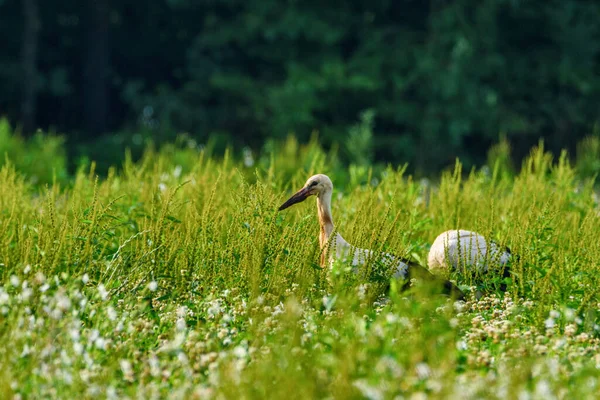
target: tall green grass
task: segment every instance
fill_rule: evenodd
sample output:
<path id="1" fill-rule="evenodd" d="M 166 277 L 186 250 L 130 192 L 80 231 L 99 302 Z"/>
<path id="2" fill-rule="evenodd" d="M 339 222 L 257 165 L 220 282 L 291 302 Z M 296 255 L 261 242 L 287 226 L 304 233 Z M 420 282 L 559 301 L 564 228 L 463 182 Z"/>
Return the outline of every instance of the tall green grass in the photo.
<path id="1" fill-rule="evenodd" d="M 600 252 L 598 201 L 592 180 L 580 180 L 564 154 L 556 161 L 540 146 L 532 150 L 518 174 L 506 173 L 506 158 L 495 156 L 493 165 L 466 173 L 459 162 L 434 184 L 414 180 L 401 169 L 372 170 L 366 167 L 341 168 L 334 153 L 324 153 L 316 143 L 301 145 L 291 139 L 249 168 L 229 155 L 214 157 L 195 149 L 149 149 L 138 163 L 129 159 L 100 180 L 93 169 L 80 170 L 68 185 L 54 184 L 40 189 L 6 163 L 0 171 L 0 397 L 231 398 L 489 398 L 593 398 L 599 389 L 600 358 L 598 281 Z M 382 297 L 381 285 L 347 273 L 320 270 L 316 210 L 311 200 L 277 214 L 276 208 L 313 173 L 328 173 L 334 182 L 333 213 L 337 229 L 354 245 L 406 255 L 424 263 L 430 242 L 445 229 L 473 229 L 508 246 L 521 257 L 513 266 L 515 278 L 505 295 L 496 291 L 493 275 L 478 280 L 452 275 L 460 286 L 484 289 L 485 298 L 457 304 L 413 290 Z"/>

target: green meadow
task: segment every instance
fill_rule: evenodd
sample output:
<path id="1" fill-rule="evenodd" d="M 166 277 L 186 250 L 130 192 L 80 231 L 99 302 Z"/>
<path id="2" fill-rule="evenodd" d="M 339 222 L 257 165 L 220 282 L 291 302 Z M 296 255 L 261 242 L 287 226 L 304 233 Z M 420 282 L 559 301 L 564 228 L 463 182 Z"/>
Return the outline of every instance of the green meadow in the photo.
<path id="1" fill-rule="evenodd" d="M 50 398 L 333 399 L 471 399 L 482 398 L 557 399 L 595 398 L 600 391 L 600 234 L 600 216 L 594 182 L 596 153 L 579 154 L 575 162 L 565 154 L 554 158 L 539 144 L 517 168 L 511 163 L 508 145 L 503 141 L 490 151 L 487 166 L 465 172 L 459 162 L 433 180 L 411 178 L 404 167 L 357 165 L 343 166 L 335 151 L 324 152 L 315 141 L 299 145 L 292 137 L 256 159 L 229 151 L 221 155 L 191 144 L 148 147 L 140 161 L 128 159 L 99 176 L 93 163 L 83 163 L 70 179 L 56 167 L 57 155 L 24 158 L 27 152 L 8 151 L 0 171 L 0 397 L 8 399 Z M 337 230 L 354 246 L 397 253 L 425 266 L 430 244 L 439 233 L 454 228 L 476 230 L 520 255 L 512 265 L 513 278 L 506 281 L 492 273 L 478 277 L 448 276 L 467 293 L 468 301 L 455 303 L 442 296 L 431 296 L 415 287 L 402 292 L 397 284 L 369 280 L 368 274 L 354 274 L 342 264 L 332 270 L 319 268 L 318 222 L 314 198 L 278 213 L 277 208 L 314 173 L 326 173 L 334 182 L 333 215 Z M 591 138 L 581 148 L 598 148 L 598 139 Z M 509 284 L 506 293 L 497 289 L 502 282 Z"/>

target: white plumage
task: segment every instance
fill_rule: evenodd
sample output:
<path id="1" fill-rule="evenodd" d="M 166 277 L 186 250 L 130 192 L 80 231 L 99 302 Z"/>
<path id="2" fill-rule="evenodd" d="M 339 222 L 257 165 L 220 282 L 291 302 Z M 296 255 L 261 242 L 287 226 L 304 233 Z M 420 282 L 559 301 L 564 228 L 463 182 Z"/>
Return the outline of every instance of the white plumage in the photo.
<path id="1" fill-rule="evenodd" d="M 438 272 L 443 269 L 460 270 L 479 272 L 487 272 L 491 265 L 506 266 L 511 257 L 510 251 L 506 248 L 502 248 L 492 241 L 488 241 L 484 236 L 476 232 L 465 230 L 449 230 L 438 235 L 431 247 L 428 256 L 428 263 L 429 269 L 433 272 Z"/>

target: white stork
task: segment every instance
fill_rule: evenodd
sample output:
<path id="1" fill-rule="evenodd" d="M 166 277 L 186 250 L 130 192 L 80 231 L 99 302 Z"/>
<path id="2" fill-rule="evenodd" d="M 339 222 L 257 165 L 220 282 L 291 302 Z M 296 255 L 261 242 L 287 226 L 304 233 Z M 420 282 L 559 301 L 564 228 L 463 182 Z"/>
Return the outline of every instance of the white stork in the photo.
<path id="1" fill-rule="evenodd" d="M 404 287 L 407 287 L 412 277 L 420 277 L 432 281 L 438 281 L 442 284 L 445 293 L 460 299 L 464 298 L 464 294 L 454 285 L 450 281 L 438 279 L 426 269 L 417 264 L 414 264 L 388 253 L 375 254 L 372 250 L 358 248 L 349 244 L 337 231 L 333 237 L 334 225 L 331 210 L 331 204 L 333 185 L 329 177 L 322 174 L 317 174 L 309 178 L 303 188 L 298 191 L 279 207 L 280 211 L 305 200 L 315 194 L 317 201 L 317 208 L 320 227 L 319 241 L 321 249 L 321 267 L 325 267 L 327 264 L 332 265 L 335 260 L 340 260 L 350 263 L 354 268 L 354 272 L 358 273 L 358 267 L 364 265 L 373 258 L 380 262 L 390 271 L 393 278 L 402 279 L 407 282 Z"/>
<path id="2" fill-rule="evenodd" d="M 512 257 L 510 250 L 506 247 L 503 248 L 492 241 L 488 240 L 482 235 L 474 231 L 462 230 L 450 230 L 442 233 L 435 239 L 430 249 L 428 256 L 428 264 L 430 271 L 437 273 L 443 270 L 457 270 L 463 273 L 469 272 L 482 273 L 488 272 L 489 267 L 495 265 L 501 267 L 505 277 L 510 276 L 509 268 L 508 264 Z"/>

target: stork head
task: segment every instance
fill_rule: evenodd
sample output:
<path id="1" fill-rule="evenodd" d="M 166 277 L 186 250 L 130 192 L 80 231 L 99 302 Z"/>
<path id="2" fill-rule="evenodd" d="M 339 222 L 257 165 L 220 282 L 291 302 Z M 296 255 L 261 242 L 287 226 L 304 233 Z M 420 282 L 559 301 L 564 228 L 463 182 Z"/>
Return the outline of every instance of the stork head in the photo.
<path id="1" fill-rule="evenodd" d="M 328 176 L 321 174 L 317 174 L 309 178 L 303 188 L 298 191 L 279 207 L 279 211 L 283 210 L 295 204 L 303 201 L 311 195 L 315 195 L 319 197 L 326 193 L 331 193 L 333 189 L 333 184 Z"/>

